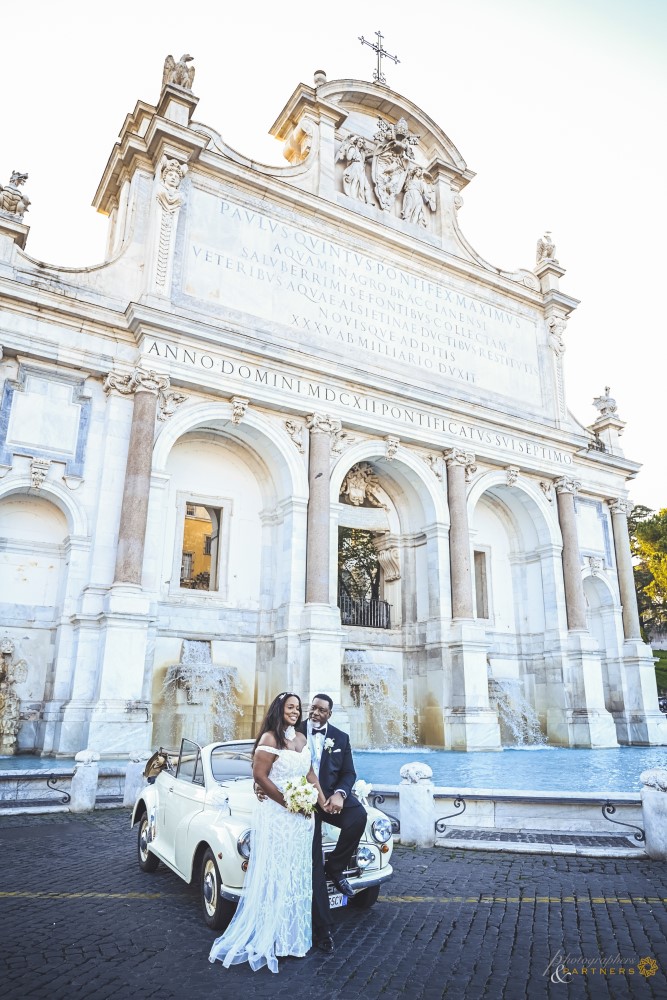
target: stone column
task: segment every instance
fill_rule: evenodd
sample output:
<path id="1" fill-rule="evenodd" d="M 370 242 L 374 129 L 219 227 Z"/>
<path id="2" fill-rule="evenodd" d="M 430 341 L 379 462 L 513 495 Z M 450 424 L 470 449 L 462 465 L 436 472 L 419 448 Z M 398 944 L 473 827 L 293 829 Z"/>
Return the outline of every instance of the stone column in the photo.
<path id="1" fill-rule="evenodd" d="M 329 604 L 330 496 L 330 468 L 331 434 L 341 430 L 341 422 L 324 415 L 314 413 L 306 416 L 306 423 L 310 433 L 309 458 L 309 497 L 307 513 L 306 594 L 306 603 Z"/>
<path id="2" fill-rule="evenodd" d="M 567 477 L 563 477 L 554 482 L 557 495 L 558 514 L 563 543 L 562 558 L 568 629 L 573 630 L 583 630 L 587 629 L 584 592 L 581 571 L 581 560 L 578 542 L 574 498 L 581 484 L 577 481 Z"/>
<path id="3" fill-rule="evenodd" d="M 640 623 L 637 605 L 628 528 L 627 516 L 631 509 L 632 505 L 627 499 L 614 499 L 607 501 L 610 507 L 619 586 L 622 606 L 622 618 L 625 639 L 641 639 Z"/>
<path id="4" fill-rule="evenodd" d="M 307 679 L 308 697 L 325 690 L 334 700 L 336 725 L 347 732 L 348 727 L 347 711 L 342 707 L 342 689 L 341 650 L 343 635 L 336 600 L 330 601 L 330 483 L 331 435 L 341 431 L 341 422 L 326 415 L 312 413 L 305 418 L 310 433 L 309 456 L 309 496 L 307 508 L 307 531 L 305 589 L 305 604 L 302 620 L 300 657 L 303 677 Z"/>
<path id="5" fill-rule="evenodd" d="M 469 530 L 467 514 L 466 483 L 466 471 L 474 468 L 475 454 L 457 449 L 451 449 L 444 452 L 447 470 L 448 501 L 450 516 L 450 530 L 449 537 L 452 596 L 452 618 L 472 619 L 474 617 L 472 587 Z"/>
<path id="6" fill-rule="evenodd" d="M 110 372 L 105 382 L 105 391 L 115 389 L 124 394 L 134 393 L 134 405 L 129 444 L 119 530 L 114 583 L 140 586 L 142 571 L 152 464 L 152 455 L 158 395 L 169 387 L 169 377 L 137 369 L 129 375 L 123 377 Z"/>

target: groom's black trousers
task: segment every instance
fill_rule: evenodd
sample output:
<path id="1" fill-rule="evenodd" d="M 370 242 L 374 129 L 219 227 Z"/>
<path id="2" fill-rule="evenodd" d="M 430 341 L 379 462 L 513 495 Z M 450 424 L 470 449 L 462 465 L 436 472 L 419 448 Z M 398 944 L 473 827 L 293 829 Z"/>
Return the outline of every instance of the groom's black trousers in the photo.
<path id="1" fill-rule="evenodd" d="M 312 914 L 313 930 L 315 939 L 329 930 L 332 924 L 322 853 L 322 822 L 338 827 L 340 832 L 336 847 L 328 856 L 327 865 L 329 874 L 341 875 L 358 845 L 366 825 L 367 812 L 359 802 L 345 807 L 339 814 L 329 814 L 317 807 L 315 811 L 315 827 L 313 839 L 313 891 Z"/>

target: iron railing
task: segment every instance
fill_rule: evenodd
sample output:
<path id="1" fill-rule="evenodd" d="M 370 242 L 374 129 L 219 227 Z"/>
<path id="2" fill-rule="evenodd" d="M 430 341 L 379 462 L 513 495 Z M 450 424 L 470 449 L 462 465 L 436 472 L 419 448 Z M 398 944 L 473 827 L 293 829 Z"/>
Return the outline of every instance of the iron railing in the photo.
<path id="1" fill-rule="evenodd" d="M 374 599 L 368 600 L 353 600 L 348 595 L 340 593 L 339 598 L 339 606 L 341 613 L 341 621 L 343 625 L 388 629 L 391 628 L 391 607 L 387 601 Z"/>

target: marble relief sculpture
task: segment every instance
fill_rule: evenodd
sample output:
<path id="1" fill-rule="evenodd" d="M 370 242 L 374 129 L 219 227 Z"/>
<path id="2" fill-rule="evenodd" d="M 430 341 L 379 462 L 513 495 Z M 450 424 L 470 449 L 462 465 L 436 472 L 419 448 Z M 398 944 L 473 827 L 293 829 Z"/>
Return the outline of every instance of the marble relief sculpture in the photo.
<path id="1" fill-rule="evenodd" d="M 188 63 L 193 61 L 194 57 L 186 53 L 176 62 L 171 54 L 166 57 L 163 69 L 162 87 L 169 85 L 175 85 L 191 91 L 195 73 L 195 66 L 188 66 Z"/>
<path id="2" fill-rule="evenodd" d="M 337 160 L 345 159 L 348 164 L 343 173 L 343 187 L 345 194 L 354 199 L 370 204 L 374 202 L 372 189 L 366 174 L 366 160 L 370 152 L 367 142 L 363 137 L 356 135 L 349 135 L 338 150 Z"/>
<path id="3" fill-rule="evenodd" d="M 555 316 L 551 316 L 548 320 L 547 324 L 549 329 L 549 343 L 556 356 L 560 357 L 565 353 L 566 347 L 563 337 L 567 320 L 563 317 Z"/>
<path id="4" fill-rule="evenodd" d="M 430 182 L 426 173 L 417 164 L 409 168 L 404 188 L 404 194 L 402 212 L 402 218 L 406 221 L 424 227 L 428 225 L 425 211 L 425 204 L 434 212 L 436 207 L 434 186 Z"/>
<path id="5" fill-rule="evenodd" d="M 407 222 L 424 227 L 428 225 L 426 207 L 433 213 L 436 209 L 436 198 L 435 187 L 431 178 L 415 161 L 413 147 L 418 143 L 419 137 L 411 133 L 405 119 L 401 118 L 395 125 L 378 118 L 376 133 L 372 141 L 356 134 L 347 135 L 339 147 L 336 159 L 348 162 L 342 177 L 343 192 L 349 197 L 366 204 L 375 204 L 373 191 L 381 209 L 392 212 L 397 200 L 402 195 L 400 216 Z M 372 185 L 368 178 L 367 165 L 369 159 Z"/>
<path id="6" fill-rule="evenodd" d="M 157 200 L 166 211 L 173 212 L 184 202 L 184 196 L 179 189 L 182 180 L 188 170 L 187 164 L 183 164 L 176 160 L 163 155 L 159 167 L 159 173 L 160 183 L 157 195 Z"/>
<path id="7" fill-rule="evenodd" d="M 380 483 L 370 464 L 362 462 L 352 467 L 347 474 L 341 487 L 340 496 L 346 497 L 349 503 L 355 506 L 362 506 L 366 501 L 373 506 L 386 508 L 378 494 Z"/>
<path id="8" fill-rule="evenodd" d="M 24 184 L 28 177 L 28 173 L 21 173 L 17 171 L 13 171 L 8 184 L 3 187 L 0 184 L 0 211 L 17 216 L 20 220 L 28 209 L 30 201 L 25 193 L 20 190 L 20 186 Z"/>
<path id="9" fill-rule="evenodd" d="M 382 208 L 388 211 L 392 208 L 396 197 L 403 189 L 407 176 L 409 167 L 414 160 L 413 146 L 418 142 L 418 136 L 411 134 L 404 118 L 400 119 L 396 125 L 392 125 L 379 118 L 375 137 L 376 147 L 373 155 L 371 172 L 376 194 Z"/>

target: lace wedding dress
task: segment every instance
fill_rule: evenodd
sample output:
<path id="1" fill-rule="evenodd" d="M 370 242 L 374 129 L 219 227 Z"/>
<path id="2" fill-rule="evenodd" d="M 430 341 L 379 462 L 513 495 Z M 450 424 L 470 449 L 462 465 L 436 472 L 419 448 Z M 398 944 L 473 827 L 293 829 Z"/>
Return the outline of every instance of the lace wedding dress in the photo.
<path id="1" fill-rule="evenodd" d="M 278 973 L 278 956 L 304 957 L 312 945 L 311 907 L 312 903 L 312 846 L 314 820 L 291 812 L 269 798 L 255 804 L 251 828 L 251 850 L 243 895 L 233 919 L 221 937 L 214 941 L 208 961 L 221 960 L 225 967 L 247 961 L 255 972 L 267 964 L 271 972 Z M 300 752 L 259 746 L 256 752 L 269 752 L 276 756 L 268 777 L 282 792 L 288 779 L 307 775 L 311 765 L 310 751 L 307 744 Z"/>

